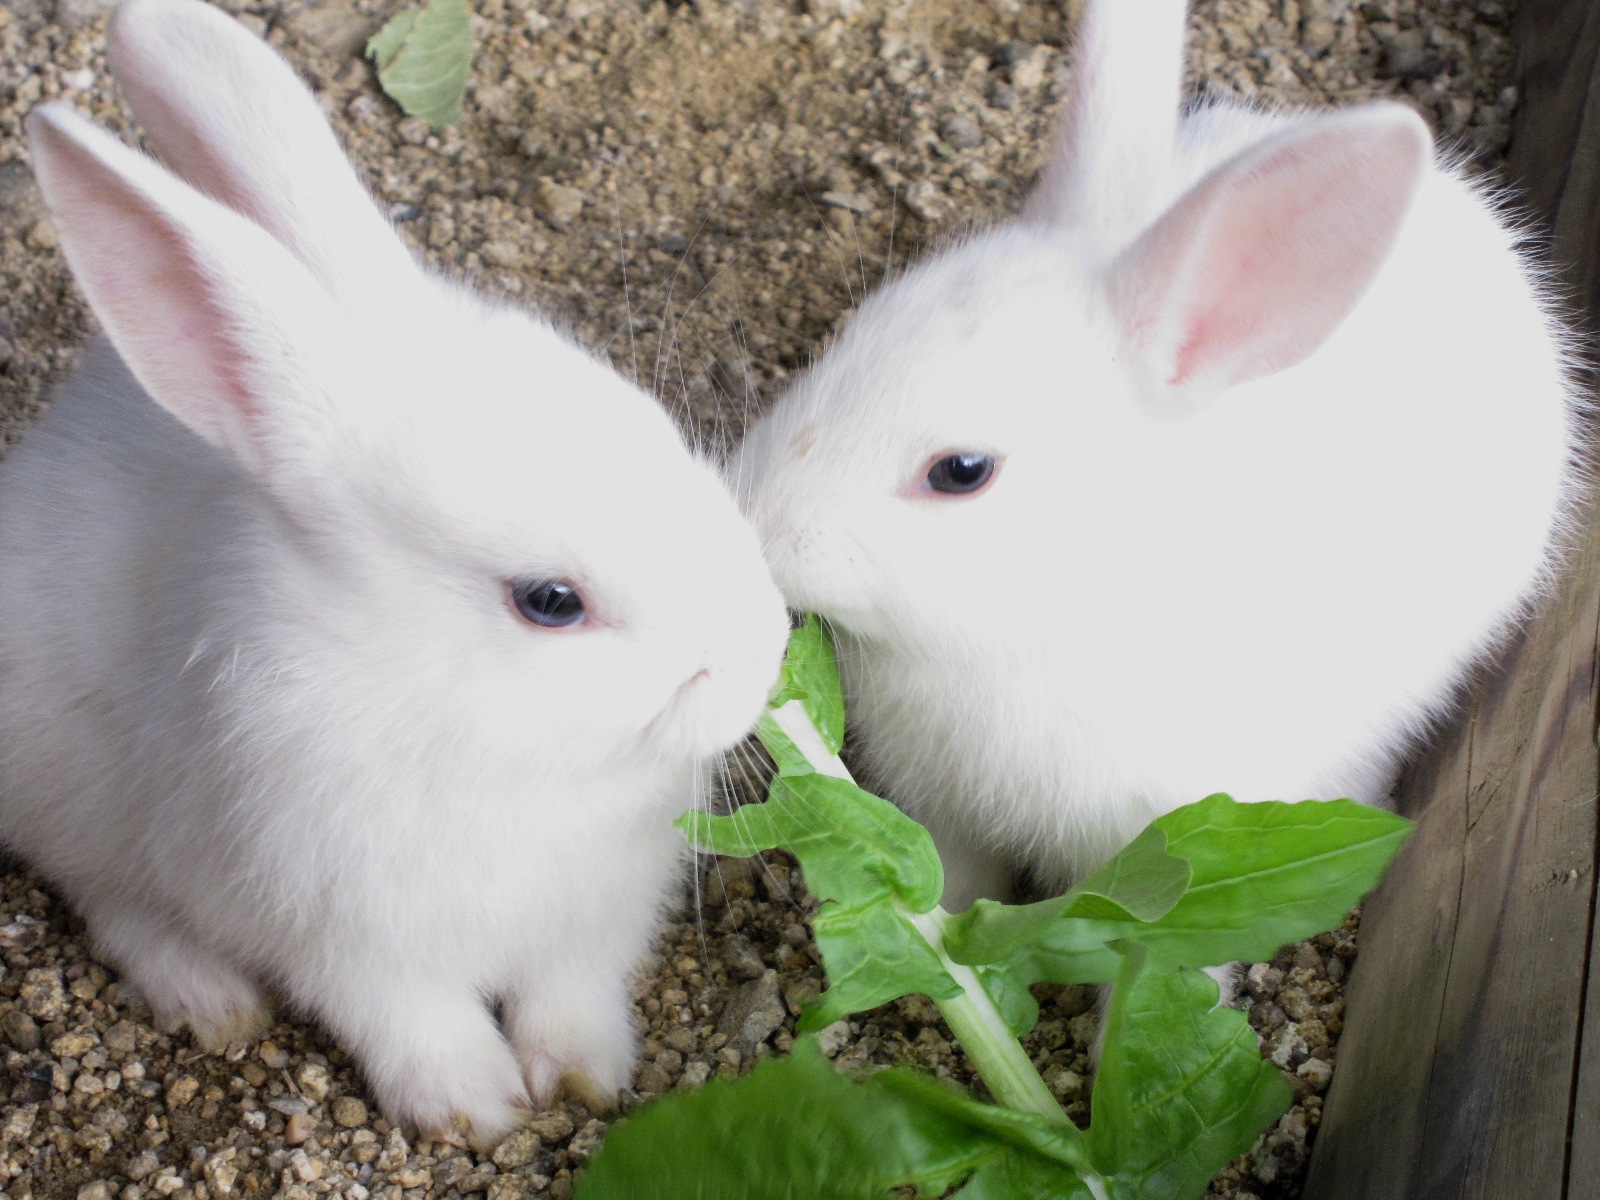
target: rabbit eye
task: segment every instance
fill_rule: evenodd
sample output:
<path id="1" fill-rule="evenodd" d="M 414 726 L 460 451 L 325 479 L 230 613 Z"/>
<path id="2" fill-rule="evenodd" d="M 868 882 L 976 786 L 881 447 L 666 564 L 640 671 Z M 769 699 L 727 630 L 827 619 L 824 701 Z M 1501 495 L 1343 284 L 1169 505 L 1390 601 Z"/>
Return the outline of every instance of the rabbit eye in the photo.
<path id="1" fill-rule="evenodd" d="M 954 453 L 937 459 L 929 467 L 926 477 L 928 486 L 937 492 L 955 495 L 968 495 L 981 490 L 992 480 L 997 464 L 994 456 L 975 452 Z"/>
<path id="2" fill-rule="evenodd" d="M 554 580 L 527 580 L 513 582 L 510 586 L 511 599 L 517 612 L 530 623 L 545 628 L 556 628 L 572 626 L 582 621 L 585 615 L 584 603 L 577 589 L 565 582 Z"/>

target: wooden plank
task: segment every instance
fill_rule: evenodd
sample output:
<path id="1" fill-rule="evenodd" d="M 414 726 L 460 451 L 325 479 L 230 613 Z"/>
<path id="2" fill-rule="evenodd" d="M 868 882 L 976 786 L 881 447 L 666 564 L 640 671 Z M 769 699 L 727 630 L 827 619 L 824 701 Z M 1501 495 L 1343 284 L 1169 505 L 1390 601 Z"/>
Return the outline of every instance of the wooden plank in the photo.
<path id="1" fill-rule="evenodd" d="M 1566 1191 L 1566 1147 L 1594 902 L 1595 800 L 1600 774 L 1594 743 L 1597 625 L 1600 608 L 1600 538 L 1593 538 L 1576 564 L 1570 587 L 1480 688 L 1466 721 L 1410 774 L 1402 807 L 1420 819 L 1417 833 L 1368 907 L 1334 1084 L 1327 1101 L 1305 1195 L 1308 1200 L 1417 1200 L 1434 1197 L 1535 1200 L 1600 1196 L 1600 1190 Z"/>
<path id="2" fill-rule="evenodd" d="M 1587 1200 L 1600 1195 L 1600 979 L 1594 978 L 1599 754 L 1596 749 L 1597 646 L 1600 639 L 1600 533 L 1590 519 L 1590 533 L 1566 574 L 1560 595 L 1479 684 L 1464 721 L 1420 762 L 1402 789 L 1402 809 L 1420 820 L 1417 834 L 1367 909 L 1335 1079 L 1325 1109 L 1304 1200 L 1430 1200 L 1435 1197 L 1534 1200 Z M 1594 329 L 1600 326 L 1600 7 L 1580 0 L 1522 0 L 1518 12 L 1520 106 L 1510 166 L 1531 207 L 1548 222 L 1562 279 Z"/>
<path id="3" fill-rule="evenodd" d="M 1553 230 L 1556 263 L 1576 311 L 1586 315 L 1591 328 L 1600 328 L 1600 220 L 1600 103 L 1600 7 L 1581 0 L 1520 0 L 1514 27 L 1518 48 L 1517 82 L 1521 93 L 1510 156 L 1510 173 L 1527 206 Z"/>
<path id="4" fill-rule="evenodd" d="M 1547 219 L 1563 284 L 1586 317 L 1590 336 L 1600 336 L 1600 8 L 1571 0 L 1523 0 L 1518 15 L 1519 79 L 1522 95 L 1511 169 L 1533 208 Z M 1600 970 L 1600 927 L 1591 908 L 1591 926 L 1585 970 L 1588 978 L 1574 1071 L 1572 1110 L 1568 1132 L 1566 1197 L 1600 1196 Z"/>

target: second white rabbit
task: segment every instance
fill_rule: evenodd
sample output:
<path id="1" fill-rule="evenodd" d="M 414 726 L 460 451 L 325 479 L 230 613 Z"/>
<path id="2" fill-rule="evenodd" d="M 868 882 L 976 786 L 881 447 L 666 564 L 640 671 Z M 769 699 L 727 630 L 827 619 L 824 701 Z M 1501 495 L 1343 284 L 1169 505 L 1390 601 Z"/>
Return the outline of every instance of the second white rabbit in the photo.
<path id="1" fill-rule="evenodd" d="M 1563 331 L 1513 228 L 1488 197 L 1438 158 L 1420 118 L 1396 103 L 1330 112 L 1262 112 L 1220 103 L 1179 118 L 1185 9 L 1181 0 L 1090 0 L 1072 68 L 1076 92 L 1067 125 L 1024 215 L 937 253 L 871 297 L 804 379 L 753 427 L 734 470 L 790 605 L 822 613 L 838 633 L 854 728 L 868 779 L 930 827 L 947 862 L 950 905 L 1004 892 L 1015 864 L 1056 888 L 1101 862 L 1157 815 L 1220 790 L 1247 800 L 1388 796 L 1401 758 L 1451 705 L 1467 669 L 1491 650 L 1546 584 L 1576 489 L 1576 402 Z"/>

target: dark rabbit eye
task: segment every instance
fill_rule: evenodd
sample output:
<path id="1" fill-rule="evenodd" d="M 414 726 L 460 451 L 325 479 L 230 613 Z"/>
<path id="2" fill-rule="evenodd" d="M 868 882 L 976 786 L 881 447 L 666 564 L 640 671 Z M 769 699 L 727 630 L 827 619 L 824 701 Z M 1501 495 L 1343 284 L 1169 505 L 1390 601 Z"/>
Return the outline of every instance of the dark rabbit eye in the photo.
<path id="1" fill-rule="evenodd" d="M 971 494 L 980 490 L 992 479 L 996 468 L 996 460 L 992 455 L 977 453 L 956 453 L 936 459 L 927 470 L 927 483 L 934 491 L 955 495 Z"/>
<path id="2" fill-rule="evenodd" d="M 547 628 L 569 627 L 584 619 L 585 609 L 580 593 L 568 583 L 554 580 L 526 580 L 514 582 L 510 585 L 512 602 L 518 613 L 532 624 Z"/>

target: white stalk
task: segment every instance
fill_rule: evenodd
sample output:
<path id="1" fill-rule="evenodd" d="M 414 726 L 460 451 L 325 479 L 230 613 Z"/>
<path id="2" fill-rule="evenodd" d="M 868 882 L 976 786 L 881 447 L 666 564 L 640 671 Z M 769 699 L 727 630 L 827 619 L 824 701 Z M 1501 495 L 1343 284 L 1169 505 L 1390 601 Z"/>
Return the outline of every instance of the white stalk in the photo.
<path id="1" fill-rule="evenodd" d="M 996 1100 L 1007 1107 L 1064 1122 L 1068 1120 L 985 990 L 973 968 L 950 960 L 944 949 L 943 934 L 949 915 L 939 906 L 926 913 L 905 913 L 939 958 L 945 970 L 963 990 L 959 997 L 934 1001 Z M 774 721 L 818 773 L 854 782 L 850 772 L 837 755 L 829 751 L 800 701 L 790 701 L 772 712 Z"/>

